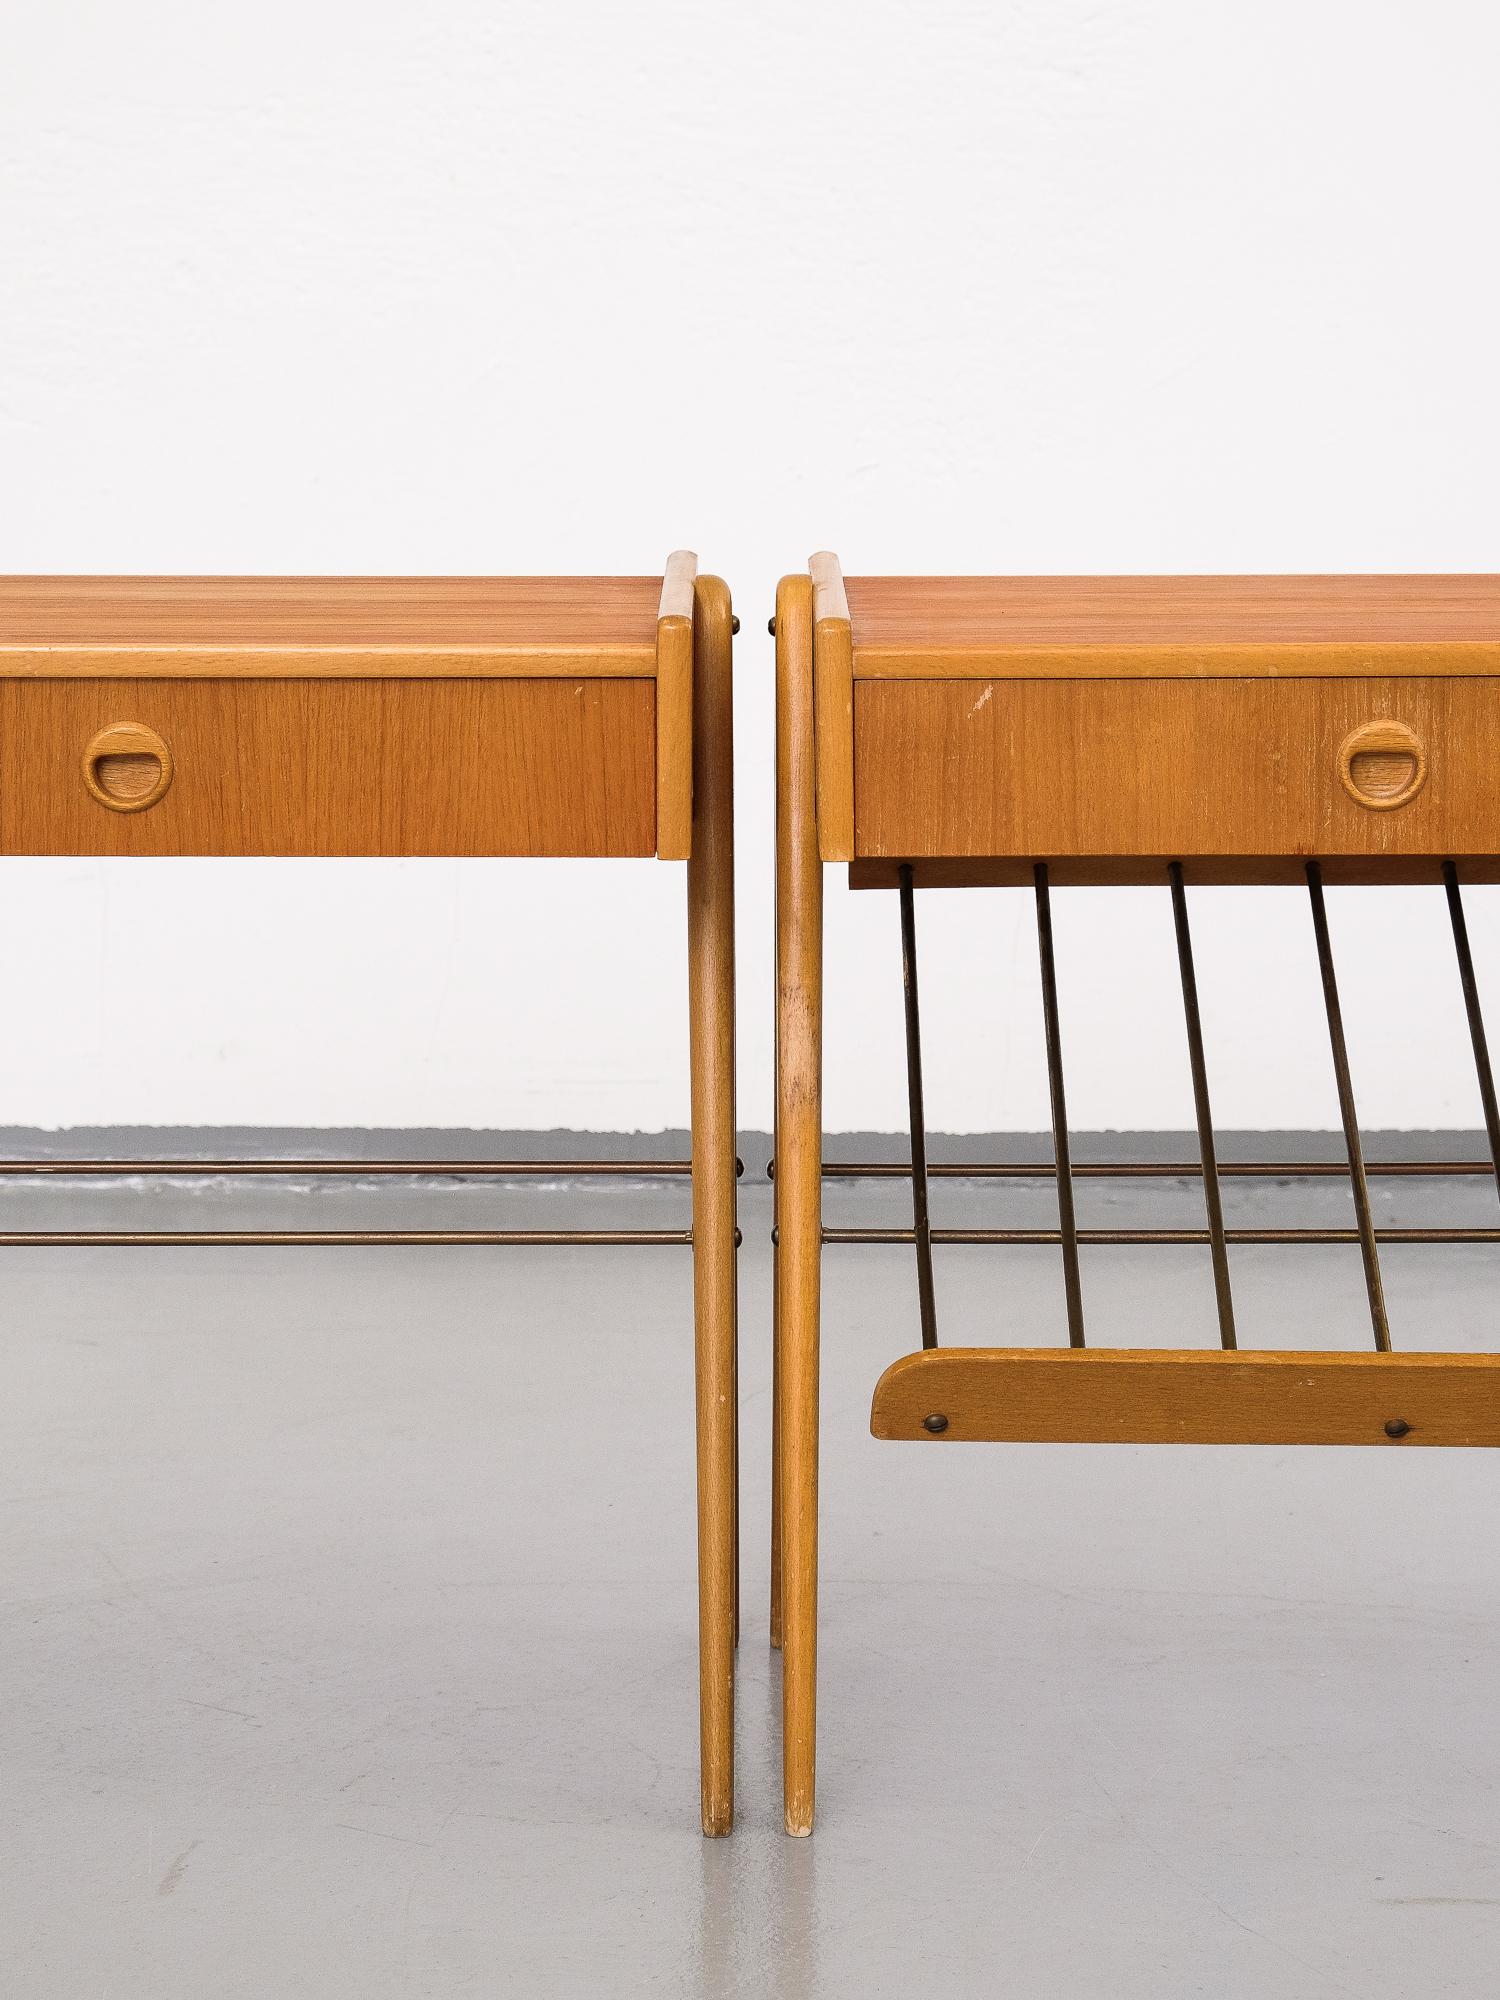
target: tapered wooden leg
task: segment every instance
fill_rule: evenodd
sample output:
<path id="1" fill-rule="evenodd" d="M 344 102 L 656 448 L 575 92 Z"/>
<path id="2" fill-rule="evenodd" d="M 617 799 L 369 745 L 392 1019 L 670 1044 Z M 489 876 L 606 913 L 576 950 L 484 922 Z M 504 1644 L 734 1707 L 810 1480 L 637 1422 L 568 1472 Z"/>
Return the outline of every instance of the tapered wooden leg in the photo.
<path id="1" fill-rule="evenodd" d="M 815 825 L 812 584 L 808 576 L 784 578 L 777 600 L 777 1132 L 777 1206 L 780 1228 L 776 1278 L 777 1298 L 781 1610 L 785 1826 L 788 1834 L 807 1835 L 812 1831 L 815 1799 L 819 1337 L 821 1210 L 822 873 Z"/>
<path id="2" fill-rule="evenodd" d="M 779 1246 L 773 1243 L 773 1363 L 771 1435 L 772 1477 L 771 1482 L 769 1636 L 772 1649 L 779 1650 L 782 1645 L 782 1549 L 781 1488 L 782 1472 L 780 1406 L 781 1349 L 779 1319 L 775 1301 L 779 1288 Z M 773 1206 L 773 1228 L 779 1236 L 779 1203 Z"/>
<path id="3" fill-rule="evenodd" d="M 780 1649 L 782 1642 L 781 1422 L 780 1418 L 781 1343 L 779 1301 L 780 1279 L 780 1206 L 779 1179 L 772 1180 L 772 1318 L 773 1350 L 772 1355 L 770 1584 L 769 1631 L 771 1648 Z M 780 1014 L 778 997 L 774 1015 L 774 1031 L 777 1047 L 773 1100 L 772 1158 L 774 1167 L 779 1149 L 779 1060 Z M 779 946 L 778 942 L 778 982 L 779 986 Z"/>
<path id="4" fill-rule="evenodd" d="M 695 585 L 693 716 L 693 834 L 687 877 L 692 1110 L 692 1166 L 695 1315 L 700 1651 L 701 1805 L 704 1834 L 728 1834 L 733 1820 L 734 1738 L 734 1656 L 737 1616 L 737 1368 L 735 1041 L 731 617 L 729 593 L 720 579 L 702 576 Z"/>

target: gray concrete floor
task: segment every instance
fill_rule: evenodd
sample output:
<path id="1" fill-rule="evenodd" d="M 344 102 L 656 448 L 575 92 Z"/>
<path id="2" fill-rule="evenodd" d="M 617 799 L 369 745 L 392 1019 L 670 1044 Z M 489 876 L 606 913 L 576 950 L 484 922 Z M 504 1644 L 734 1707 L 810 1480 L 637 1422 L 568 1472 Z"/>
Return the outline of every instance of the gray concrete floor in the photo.
<path id="1" fill-rule="evenodd" d="M 1494 1462 L 1479 1453 L 877 1446 L 866 1427 L 877 1372 L 914 1341 L 909 1252 L 831 1249 L 827 1257 L 821 1817 L 811 1843 L 778 1833 L 775 1666 L 765 1644 L 769 1306 L 765 1189 L 749 1190 L 743 1210 L 744 1599 L 738 1832 L 713 1844 L 697 1834 L 689 1269 L 685 1251 L 11 1251 L 3 1253 L 0 1990 L 33 2000 L 356 2000 L 455 1995 L 1038 1996 L 1040 2000 L 1299 2000 L 1493 1994 L 1500 1962 L 1500 1607 Z M 1239 1252 L 1233 1260 L 1247 1344 L 1353 1345 L 1366 1337 L 1354 1251 Z M 1101 1340 L 1173 1345 L 1210 1338 L 1212 1292 L 1202 1252 L 1098 1250 L 1086 1258 L 1087 1299 Z M 1386 1257 L 1398 1345 L 1485 1347 L 1500 1322 L 1500 1260 L 1488 1249 L 1390 1251 Z M 1055 1340 L 1062 1324 L 1054 1253 L 949 1250 L 939 1263 L 940 1307 L 950 1337 Z M 318 1220 L 479 1221 L 494 1192 L 317 1194 Z M 242 1190 L 87 1197 L 102 1223 L 248 1221 Z M 1383 1213 L 1490 1219 L 1493 1188 L 1384 1189 Z M 1188 1211 L 1193 1191 L 1089 1192 L 1089 1212 L 1136 1220 Z M 1341 1213 L 1338 1189 L 1237 1192 L 1237 1215 Z M 943 1216 L 1028 1212 L 1039 1199 L 948 1188 Z M 32 1225 L 84 1217 L 79 1191 L 48 1186 L 20 1197 Z M 672 1219 L 682 1197 L 622 1191 L 607 1212 Z M 260 1190 L 254 1215 L 309 1222 L 308 1195 Z M 508 1219 L 559 1209 L 544 1191 L 505 1197 Z M 871 1217 L 900 1195 L 836 1196 L 838 1213 Z"/>

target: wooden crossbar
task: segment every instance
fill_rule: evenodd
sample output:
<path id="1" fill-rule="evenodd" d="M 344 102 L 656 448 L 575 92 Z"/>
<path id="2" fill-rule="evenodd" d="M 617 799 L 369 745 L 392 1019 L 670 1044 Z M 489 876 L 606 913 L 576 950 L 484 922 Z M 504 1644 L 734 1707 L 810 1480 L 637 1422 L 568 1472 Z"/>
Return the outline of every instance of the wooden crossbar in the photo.
<path id="1" fill-rule="evenodd" d="M 1500 1446 L 1500 1354 L 1318 1352 L 1193 1350 L 939 1348 L 905 1355 L 888 1367 L 875 1388 L 870 1426 L 874 1437 L 890 1440 L 1027 1442 Z"/>

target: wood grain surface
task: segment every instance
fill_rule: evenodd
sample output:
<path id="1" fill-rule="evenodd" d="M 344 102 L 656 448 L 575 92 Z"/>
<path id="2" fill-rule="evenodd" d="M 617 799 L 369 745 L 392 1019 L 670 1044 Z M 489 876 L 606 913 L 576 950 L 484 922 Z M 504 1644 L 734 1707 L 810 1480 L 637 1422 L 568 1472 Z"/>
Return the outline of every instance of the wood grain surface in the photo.
<path id="1" fill-rule="evenodd" d="M 648 679 L 399 681 L 0 680 L 0 852 L 12 854 L 423 855 L 652 855 L 656 846 L 654 682 Z M 90 796 L 82 770 L 85 753 L 100 731 L 122 723 L 156 732 L 171 749 L 171 787 L 148 811 L 109 811 Z"/>
<path id="2" fill-rule="evenodd" d="M 941 1349 L 905 1355 L 886 1370 L 875 1389 L 870 1427 L 877 1438 L 921 1440 L 934 1446 L 963 1441 L 1245 1444 L 1368 1444 L 1394 1449 L 1417 1445 L 1500 1446 L 1500 1355 L 1192 1350 Z M 944 1419 L 941 1432 L 928 1429 L 927 1419 Z"/>
<path id="3" fill-rule="evenodd" d="M 871 857 L 1300 855 L 1382 857 L 1483 855 L 1500 851 L 1500 680 L 1362 680 L 888 681 L 858 683 L 855 704 L 855 784 L 858 854 Z M 1354 731 L 1376 722 L 1400 725 L 1424 748 L 1427 778 L 1413 799 L 1395 810 L 1371 809 L 1352 796 L 1341 777 L 1341 749 Z"/>
<path id="4" fill-rule="evenodd" d="M 696 554 L 680 550 L 668 558 L 659 603 L 656 662 L 656 711 L 657 853 L 664 860 L 686 860 L 691 852 L 693 817 L 694 637 Z"/>
<path id="5" fill-rule="evenodd" d="M 183 675 L 476 676 L 653 676 L 663 578 L 182 577 L 0 576 L 0 676 Z"/>
<path id="6" fill-rule="evenodd" d="M 814 678 L 819 852 L 823 861 L 849 861 L 855 854 L 853 774 L 853 677 L 850 614 L 838 558 L 823 551 L 810 558 L 809 569 L 814 584 Z"/>
<path id="7" fill-rule="evenodd" d="M 692 585 L 694 750 L 692 797 L 694 824 L 687 874 L 689 1009 L 690 1019 L 700 1662 L 701 1818 L 705 1835 L 727 1835 L 733 1823 L 735 1654 L 739 1579 L 737 1328 L 732 622 L 730 595 L 721 579 L 703 576 Z"/>
<path id="8" fill-rule="evenodd" d="M 855 678 L 1029 675 L 1111 677 L 1144 674 L 1420 674 L 1500 671 L 1500 575 L 1414 576 L 1021 577 L 847 578 Z"/>
<path id="9" fill-rule="evenodd" d="M 777 729 L 776 923 L 777 927 L 776 1179 L 775 1362 L 777 1410 L 773 1473 L 779 1496 L 776 1560 L 782 1653 L 784 1824 L 789 1835 L 811 1834 L 815 1807 L 817 1647 L 821 1220 L 822 1021 L 822 867 L 818 850 L 814 740 L 814 610 L 811 578 L 789 575 L 778 588 L 776 617 Z"/>

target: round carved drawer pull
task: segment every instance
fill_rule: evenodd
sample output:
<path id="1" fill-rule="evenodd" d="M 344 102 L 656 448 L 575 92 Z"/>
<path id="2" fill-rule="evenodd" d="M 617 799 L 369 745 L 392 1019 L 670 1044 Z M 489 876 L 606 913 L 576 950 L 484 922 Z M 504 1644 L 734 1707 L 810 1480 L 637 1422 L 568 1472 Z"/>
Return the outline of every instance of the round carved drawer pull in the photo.
<path id="1" fill-rule="evenodd" d="M 1416 796 L 1427 779 L 1427 763 L 1421 741 L 1407 725 L 1391 720 L 1365 724 L 1347 735 L 1338 752 L 1339 775 L 1346 791 L 1359 805 L 1374 810 L 1390 810 L 1404 806 Z"/>
<path id="2" fill-rule="evenodd" d="M 98 732 L 83 754 L 83 776 L 86 787 L 95 801 L 109 810 L 124 813 L 143 812 L 158 803 L 173 782 L 173 759 L 167 743 L 154 731 L 137 723 L 115 723 Z"/>

